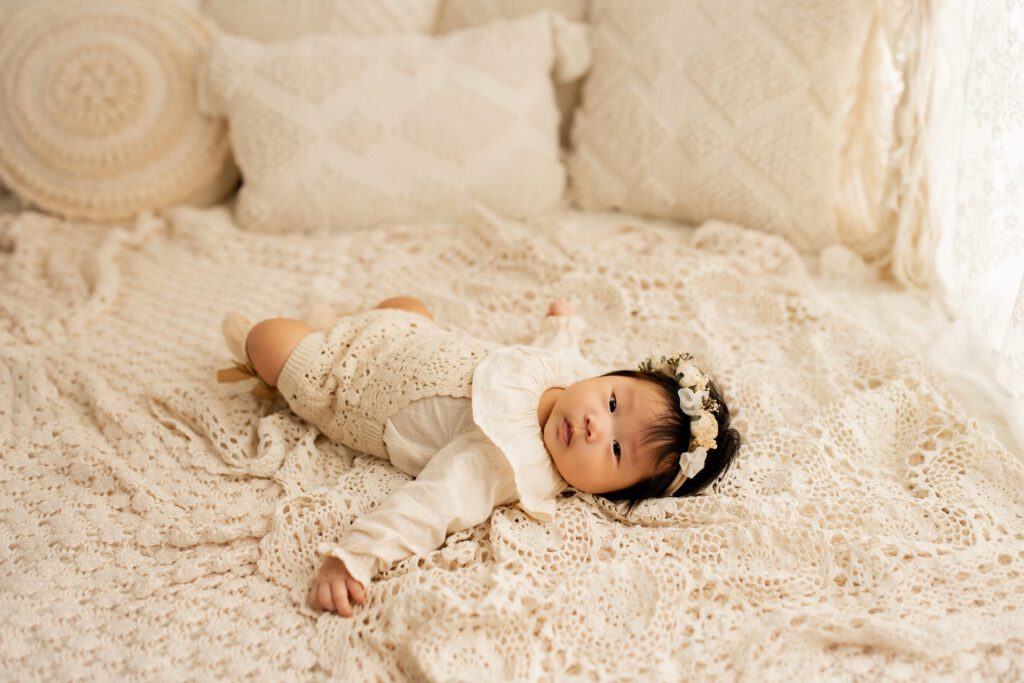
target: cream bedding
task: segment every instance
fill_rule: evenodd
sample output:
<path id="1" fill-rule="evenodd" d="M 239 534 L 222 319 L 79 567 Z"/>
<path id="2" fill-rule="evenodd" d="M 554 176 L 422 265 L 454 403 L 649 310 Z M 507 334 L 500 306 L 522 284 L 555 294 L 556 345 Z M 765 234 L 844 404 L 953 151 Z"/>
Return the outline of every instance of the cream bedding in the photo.
<path id="1" fill-rule="evenodd" d="M 239 231 L 220 207 L 209 210 L 179 209 L 121 230 L 66 224 L 31 212 L 0 218 L 0 640 L 0 666 L 24 680 L 212 677 L 284 679 L 663 679 L 926 678 L 941 674 L 1015 680 L 1024 674 L 1024 465 L 958 399 L 929 365 L 817 292 L 804 261 L 780 238 L 717 222 L 686 230 L 620 217 L 552 217 L 528 226 L 481 217 L 474 225 L 421 224 L 326 237 L 256 235 Z M 682 348 L 692 351 L 723 388 L 746 444 L 718 492 L 690 499 L 647 502 L 628 520 L 602 499 L 578 494 L 560 500 L 556 523 L 539 525 L 511 507 L 497 509 L 489 523 L 454 535 L 438 551 L 400 563 L 371 586 L 368 603 L 355 620 L 311 613 L 304 604 L 318 540 L 334 539 L 356 515 L 375 506 L 407 477 L 385 463 L 332 445 L 280 406 L 261 405 L 235 385 L 216 385 L 213 371 L 229 361 L 217 325 L 229 307 L 255 318 L 352 311 L 403 291 L 424 297 L 439 321 L 503 343 L 529 340 L 551 297 L 569 298 L 590 324 L 583 350 L 599 366 L 630 366 L 647 354 Z"/>

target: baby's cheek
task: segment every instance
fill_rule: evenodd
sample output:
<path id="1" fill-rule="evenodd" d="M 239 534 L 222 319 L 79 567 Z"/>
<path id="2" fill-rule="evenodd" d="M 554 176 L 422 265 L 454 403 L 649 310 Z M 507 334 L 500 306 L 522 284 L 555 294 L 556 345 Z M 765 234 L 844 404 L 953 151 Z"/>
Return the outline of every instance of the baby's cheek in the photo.
<path id="1" fill-rule="evenodd" d="M 560 476 L 568 483 L 575 488 L 578 488 L 578 479 L 574 470 L 568 458 L 564 454 L 560 456 L 551 455 L 552 461 Z"/>
<path id="2" fill-rule="evenodd" d="M 602 467 L 584 458 L 578 458 L 568 462 L 565 468 L 567 472 L 562 475 L 573 487 L 580 491 L 591 493 L 601 493 L 616 490 L 607 472 L 603 471 Z"/>

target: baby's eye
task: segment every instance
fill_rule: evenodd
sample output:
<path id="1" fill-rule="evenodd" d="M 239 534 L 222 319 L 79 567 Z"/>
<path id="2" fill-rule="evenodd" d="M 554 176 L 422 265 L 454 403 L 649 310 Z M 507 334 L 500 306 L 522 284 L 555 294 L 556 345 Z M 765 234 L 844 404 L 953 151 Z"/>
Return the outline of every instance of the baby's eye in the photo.
<path id="1" fill-rule="evenodd" d="M 613 393 L 609 400 L 609 406 L 610 412 L 614 413 L 616 409 L 617 405 L 617 401 Z"/>
<path id="2" fill-rule="evenodd" d="M 621 457 L 621 447 L 617 441 L 613 441 L 613 445 L 612 449 L 614 455 L 617 460 Z"/>

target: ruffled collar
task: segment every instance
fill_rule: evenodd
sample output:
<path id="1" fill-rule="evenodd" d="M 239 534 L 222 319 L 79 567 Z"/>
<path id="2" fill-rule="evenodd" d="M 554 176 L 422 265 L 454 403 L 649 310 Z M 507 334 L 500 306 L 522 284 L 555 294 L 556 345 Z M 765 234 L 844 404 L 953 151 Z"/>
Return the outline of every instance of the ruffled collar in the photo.
<path id="1" fill-rule="evenodd" d="M 500 450 L 513 470 L 521 508 L 537 520 L 549 521 L 554 518 L 556 496 L 568 486 L 558 472 L 544 445 L 537 414 L 540 397 L 549 387 L 563 387 L 596 374 L 594 367 L 575 350 L 565 349 L 555 350 L 519 345 L 501 348 L 489 354 L 475 369 L 472 386 L 472 402 L 474 422 Z"/>

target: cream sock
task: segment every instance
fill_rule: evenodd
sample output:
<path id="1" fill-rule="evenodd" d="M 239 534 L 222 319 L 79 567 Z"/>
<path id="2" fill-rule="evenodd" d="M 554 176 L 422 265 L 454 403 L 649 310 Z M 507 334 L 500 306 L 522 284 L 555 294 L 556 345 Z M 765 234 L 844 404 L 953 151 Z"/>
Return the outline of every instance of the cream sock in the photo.
<path id="1" fill-rule="evenodd" d="M 249 366 L 249 360 L 245 348 L 246 339 L 253 325 L 246 317 L 236 312 L 232 311 L 225 315 L 222 321 L 222 333 L 226 343 L 235 360 Z"/>

